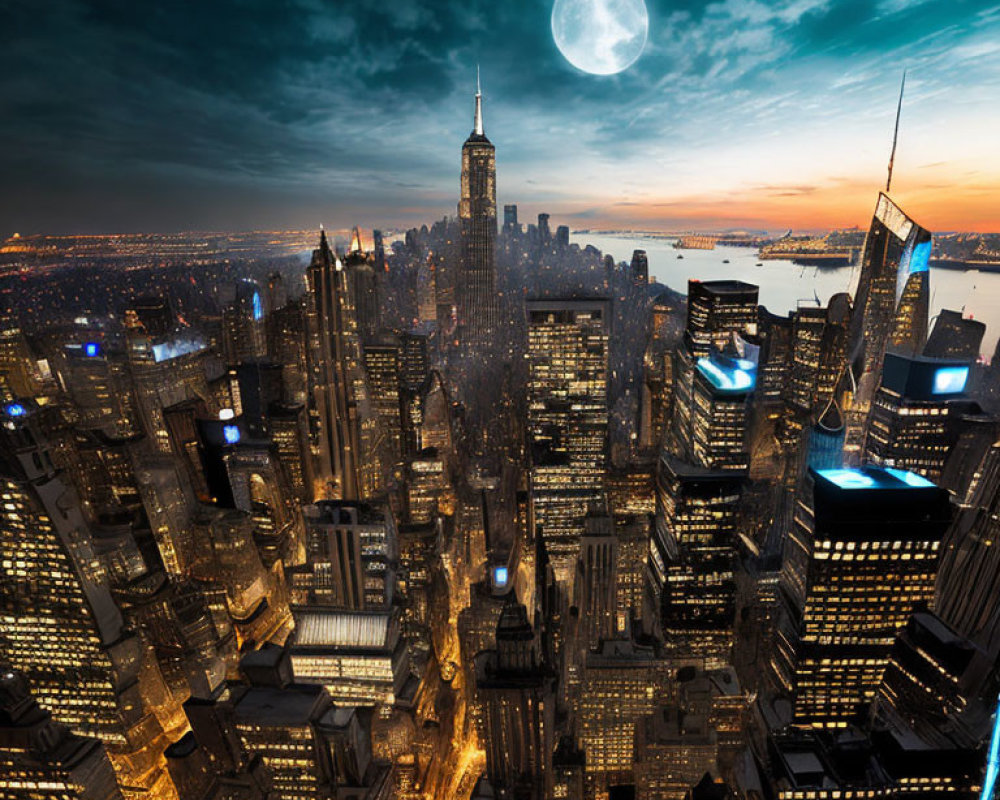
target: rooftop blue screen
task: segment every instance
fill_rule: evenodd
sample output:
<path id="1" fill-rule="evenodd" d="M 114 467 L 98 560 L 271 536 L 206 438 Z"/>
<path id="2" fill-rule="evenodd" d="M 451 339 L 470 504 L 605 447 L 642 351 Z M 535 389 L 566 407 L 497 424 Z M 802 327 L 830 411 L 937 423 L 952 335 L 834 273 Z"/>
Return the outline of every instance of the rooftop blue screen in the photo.
<path id="1" fill-rule="evenodd" d="M 891 468 L 886 468 L 885 471 L 908 486 L 919 488 L 932 487 L 936 485 L 926 478 L 918 474 L 904 470 Z"/>
<path id="2" fill-rule="evenodd" d="M 497 587 L 505 587 L 508 581 L 508 571 L 507 567 L 495 567 L 493 572 L 494 574 L 494 582 Z"/>
<path id="3" fill-rule="evenodd" d="M 87 357 L 97 357 L 100 353 L 100 347 L 98 343 L 94 342 L 89 342 L 84 344 L 83 348 L 84 352 Z"/>
<path id="4" fill-rule="evenodd" d="M 964 392 L 970 370 L 968 366 L 955 366 L 951 367 L 941 367 L 936 370 L 933 378 L 932 393 L 936 395 L 957 394 Z"/>
<path id="5" fill-rule="evenodd" d="M 19 403 L 11 403 L 6 406 L 5 410 L 8 416 L 15 417 L 23 416 L 26 412 L 25 407 Z"/>
<path id="6" fill-rule="evenodd" d="M 862 469 L 852 468 L 822 469 L 816 473 L 841 489 L 849 490 L 860 489 L 880 489 L 935 488 L 935 483 L 920 475 L 903 469 L 876 467 L 867 467 Z"/>
<path id="7" fill-rule="evenodd" d="M 252 298 L 252 314 L 255 321 L 262 319 L 263 315 L 263 310 L 261 297 L 259 291 L 254 291 Z"/>
<path id="8" fill-rule="evenodd" d="M 847 469 L 830 469 L 826 470 L 821 470 L 817 473 L 841 488 L 848 489 L 870 488 L 875 485 L 874 479 L 862 472 L 857 470 Z"/>
<path id="9" fill-rule="evenodd" d="M 237 425 L 225 425 L 223 428 L 223 433 L 226 443 L 231 444 L 235 444 L 239 442 L 241 437 L 240 430 Z"/>

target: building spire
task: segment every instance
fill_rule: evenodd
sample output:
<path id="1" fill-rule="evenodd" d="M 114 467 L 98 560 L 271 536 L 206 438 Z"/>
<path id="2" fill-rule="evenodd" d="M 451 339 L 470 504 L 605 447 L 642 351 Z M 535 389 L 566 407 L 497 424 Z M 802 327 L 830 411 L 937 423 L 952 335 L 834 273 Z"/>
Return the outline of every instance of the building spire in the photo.
<path id="1" fill-rule="evenodd" d="M 479 65 L 477 63 L 477 89 L 475 97 L 474 133 L 481 136 L 484 135 L 483 119 L 482 112 L 482 97 L 480 83 Z"/>
<path id="2" fill-rule="evenodd" d="M 898 101 L 897 110 L 892 147 L 888 167 L 888 171 L 886 187 L 886 195 L 890 191 L 893 167 L 897 144 L 900 118 L 906 77 L 906 71 L 904 68 Z"/>

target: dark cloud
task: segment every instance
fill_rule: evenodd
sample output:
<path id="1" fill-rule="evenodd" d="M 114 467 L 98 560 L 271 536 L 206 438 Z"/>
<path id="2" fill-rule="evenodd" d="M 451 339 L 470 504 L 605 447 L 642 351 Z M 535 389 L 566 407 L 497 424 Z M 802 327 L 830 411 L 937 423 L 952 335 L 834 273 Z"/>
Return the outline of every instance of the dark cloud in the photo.
<path id="1" fill-rule="evenodd" d="M 822 51 L 847 59 L 858 53 L 906 46 L 932 31 L 979 25 L 988 3 L 956 0 L 891 5 L 862 1 L 663 0 L 649 3 L 651 26 L 647 51 L 631 70 L 616 76 L 586 76 L 567 64 L 551 41 L 549 1 L 433 0 L 224 0 L 160 3 L 9 0 L 0 7 L 0 172 L 4 177 L 0 214 L 9 230 L 107 230 L 280 225 L 365 221 L 388 225 L 452 213 L 457 192 L 457 150 L 471 125 L 471 98 L 477 61 L 483 68 L 487 126 L 498 146 L 510 191 L 544 185 L 524 201 L 573 196 L 545 177 L 562 170 L 585 182 L 584 159 L 606 164 L 642 161 L 669 137 L 678 152 L 657 157 L 662 165 L 722 133 L 737 138 L 786 118 L 796 90 L 786 87 L 790 74 Z"/>

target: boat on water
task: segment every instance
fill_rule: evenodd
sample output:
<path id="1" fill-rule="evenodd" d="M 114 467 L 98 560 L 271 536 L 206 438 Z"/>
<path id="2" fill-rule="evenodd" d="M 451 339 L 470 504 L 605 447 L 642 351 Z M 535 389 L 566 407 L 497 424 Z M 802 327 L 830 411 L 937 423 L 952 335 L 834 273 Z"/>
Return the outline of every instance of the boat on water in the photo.
<path id="1" fill-rule="evenodd" d="M 763 263 L 761 262 L 757 262 L 756 265 L 758 267 L 762 267 L 763 265 Z"/>
<path id="2" fill-rule="evenodd" d="M 722 263 L 724 264 L 728 264 L 730 263 L 729 259 L 724 259 Z"/>
<path id="3" fill-rule="evenodd" d="M 683 254 L 678 254 L 677 257 L 677 259 L 682 259 L 684 258 Z"/>

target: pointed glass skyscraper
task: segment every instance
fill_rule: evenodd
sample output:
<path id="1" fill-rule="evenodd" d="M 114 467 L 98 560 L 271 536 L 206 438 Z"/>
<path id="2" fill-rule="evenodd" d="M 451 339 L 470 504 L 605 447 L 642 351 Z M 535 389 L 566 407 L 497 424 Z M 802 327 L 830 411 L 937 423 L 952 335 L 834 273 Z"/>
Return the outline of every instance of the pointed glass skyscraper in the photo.
<path id="1" fill-rule="evenodd" d="M 921 351 L 928 335 L 929 281 L 928 265 L 932 242 L 932 234 L 912 220 L 884 193 L 880 193 L 874 216 L 866 239 L 849 338 L 849 363 L 853 365 L 856 388 L 846 419 L 845 453 L 850 456 L 859 452 L 864 440 L 871 403 L 880 381 L 885 354 L 888 349 L 913 356 Z"/>
<path id="2" fill-rule="evenodd" d="M 460 321 L 464 328 L 466 342 L 473 344 L 483 344 L 492 341 L 499 329 L 500 316 L 495 263 L 497 226 L 495 148 L 483 132 L 482 97 L 477 81 L 475 104 L 474 127 L 462 149 L 461 194 L 458 211 L 461 226 L 462 258 L 459 289 Z"/>

